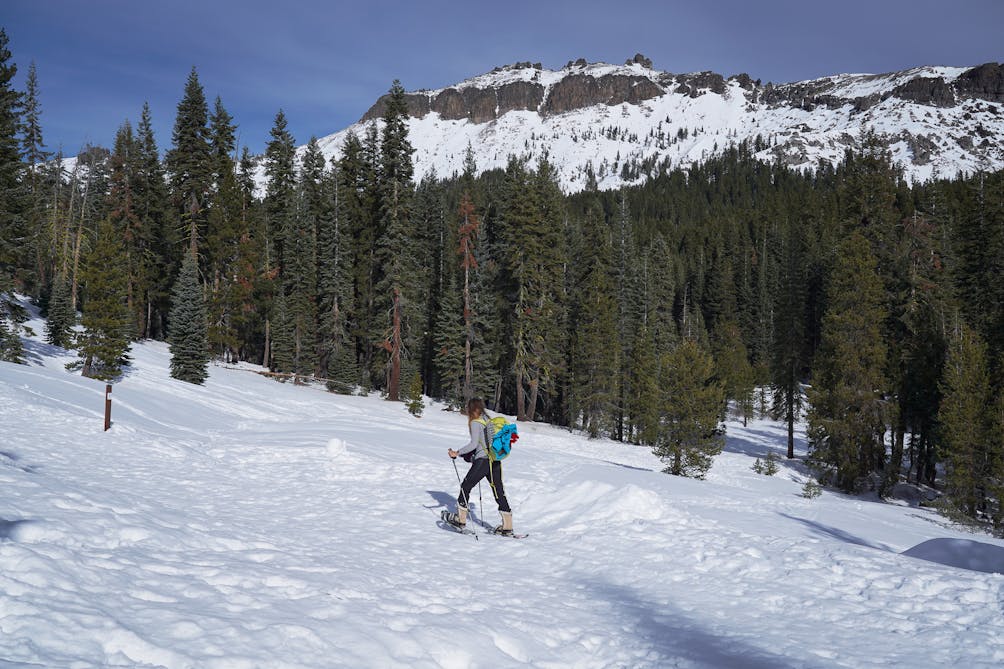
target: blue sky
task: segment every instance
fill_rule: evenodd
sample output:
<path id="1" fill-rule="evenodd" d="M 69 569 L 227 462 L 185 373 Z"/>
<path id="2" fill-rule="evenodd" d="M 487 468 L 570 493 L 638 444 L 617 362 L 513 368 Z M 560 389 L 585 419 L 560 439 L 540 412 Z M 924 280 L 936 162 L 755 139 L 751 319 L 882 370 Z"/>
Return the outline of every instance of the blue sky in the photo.
<path id="1" fill-rule="evenodd" d="M 144 100 L 150 103 L 160 151 L 169 149 L 174 118 L 189 70 L 195 65 L 210 104 L 218 94 L 239 126 L 240 141 L 256 152 L 262 151 L 277 110 L 283 109 L 298 143 L 334 132 L 357 120 L 396 78 L 409 90 L 445 86 L 515 61 L 533 61 L 555 69 L 576 58 L 619 63 L 641 51 L 660 69 L 672 72 L 712 70 L 728 75 L 745 72 L 764 81 L 785 82 L 845 72 L 885 72 L 920 65 L 970 65 L 1004 60 L 1004 3 L 1000 0 L 845 0 L 838 2 L 779 0 L 735 0 L 608 2 L 437 0 L 274 1 L 246 0 L 0 0 L 0 25 L 7 31 L 20 85 L 31 61 L 36 63 L 43 107 L 43 128 L 47 145 L 73 156 L 85 142 L 109 146 L 118 127 L 127 119 L 136 124 Z"/>

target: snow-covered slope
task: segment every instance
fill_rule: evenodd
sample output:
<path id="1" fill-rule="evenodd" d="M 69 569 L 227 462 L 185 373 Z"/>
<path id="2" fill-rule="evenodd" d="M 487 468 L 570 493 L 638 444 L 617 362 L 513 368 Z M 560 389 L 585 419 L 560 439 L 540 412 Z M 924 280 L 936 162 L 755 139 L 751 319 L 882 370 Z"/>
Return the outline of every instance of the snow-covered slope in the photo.
<path id="1" fill-rule="evenodd" d="M 667 476 L 649 451 L 528 423 L 504 471 L 518 529 L 530 533 L 528 540 L 462 536 L 437 526 L 440 509 L 451 507 L 459 484 L 445 449 L 463 442 L 464 418 L 433 405 L 420 420 L 376 397 L 340 397 L 312 388 L 280 384 L 245 370 L 214 367 L 204 388 L 169 379 L 167 346 L 151 342 L 134 346 L 135 364 L 113 390 L 113 429 L 102 432 L 103 384 L 64 371 L 65 352 L 31 340 L 29 366 L 0 363 L 0 398 L 5 430 L 0 452 L 0 667 L 222 668 L 441 667 L 999 667 L 1004 658 L 1004 542 L 951 530 L 930 511 L 826 493 L 813 501 L 799 496 L 805 474 L 799 463 L 785 463 L 774 478 L 753 474 L 751 461 L 783 446 L 784 430 L 771 422 L 729 423 L 728 446 L 704 482 Z M 494 506 L 487 488 L 476 515 L 494 523 Z"/>
<path id="2" fill-rule="evenodd" d="M 570 193 L 584 188 L 591 169 L 601 188 L 614 188 L 646 178 L 624 172 L 625 163 L 671 168 L 701 161 L 740 141 L 761 138 L 760 158 L 810 170 L 821 161 L 834 163 L 870 129 L 880 134 L 909 179 L 919 181 L 1004 166 L 1004 67 L 992 63 L 975 68 L 923 67 L 882 75 L 848 74 L 783 85 L 762 84 L 742 75 L 726 79 L 711 72 L 681 75 L 655 70 L 643 57 L 638 57 L 624 66 L 579 61 L 557 71 L 524 62 L 469 79 L 449 88 L 409 93 L 410 134 L 418 178 L 433 172 L 444 177 L 460 171 L 467 146 L 474 150 L 479 170 L 504 167 L 510 155 L 527 156 L 532 163 L 546 154 L 558 170 L 563 188 Z M 366 125 L 378 119 L 383 109 L 383 98 L 355 125 L 319 140 L 328 157 L 339 156 L 347 131 L 362 136 Z"/>

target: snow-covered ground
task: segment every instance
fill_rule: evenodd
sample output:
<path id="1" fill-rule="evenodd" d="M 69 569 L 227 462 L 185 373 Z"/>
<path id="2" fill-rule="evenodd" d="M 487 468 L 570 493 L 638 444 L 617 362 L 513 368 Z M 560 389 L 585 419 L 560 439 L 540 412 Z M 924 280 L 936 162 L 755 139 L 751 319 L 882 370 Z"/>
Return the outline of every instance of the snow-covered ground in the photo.
<path id="1" fill-rule="evenodd" d="M 728 445 L 704 482 L 667 476 L 649 451 L 540 425 L 520 424 L 521 439 L 504 468 L 517 530 L 531 533 L 527 540 L 463 536 L 438 527 L 439 511 L 453 505 L 459 484 L 446 450 L 464 442 L 465 419 L 434 404 L 417 420 L 400 404 L 278 383 L 248 371 L 214 367 L 204 388 L 169 379 L 167 345 L 149 342 L 133 346 L 134 366 L 113 389 L 113 428 L 103 433 L 104 384 L 65 372 L 66 352 L 29 340 L 30 365 L 0 364 L 0 667 L 330 668 L 335 667 L 1001 667 L 1004 656 L 1004 541 L 955 531 L 927 510 L 826 493 L 813 500 L 800 496 L 805 475 L 799 464 L 785 462 L 774 478 L 750 471 L 754 458 L 783 448 L 784 430 L 770 421 L 728 425 Z M 495 506 L 485 488 L 484 521 L 496 523 Z"/>

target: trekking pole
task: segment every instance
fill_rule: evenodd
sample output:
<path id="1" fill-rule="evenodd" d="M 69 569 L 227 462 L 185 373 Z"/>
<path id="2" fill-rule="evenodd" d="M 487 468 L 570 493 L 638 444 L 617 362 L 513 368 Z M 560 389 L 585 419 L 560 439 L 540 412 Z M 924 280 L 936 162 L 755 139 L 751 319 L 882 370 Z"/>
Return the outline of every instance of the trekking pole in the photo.
<path id="1" fill-rule="evenodd" d="M 483 499 L 482 495 L 481 480 L 478 484 L 479 494 L 479 502 L 480 506 L 479 515 L 479 521 L 483 523 L 484 522 L 483 517 L 484 519 L 483 508 Z"/>

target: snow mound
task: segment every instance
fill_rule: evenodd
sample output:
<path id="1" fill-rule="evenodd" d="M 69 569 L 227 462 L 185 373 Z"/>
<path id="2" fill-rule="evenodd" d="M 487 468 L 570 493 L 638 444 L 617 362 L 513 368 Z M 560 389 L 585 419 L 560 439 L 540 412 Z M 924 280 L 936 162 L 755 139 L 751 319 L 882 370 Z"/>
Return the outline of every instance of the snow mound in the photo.
<path id="1" fill-rule="evenodd" d="M 326 447 L 327 454 L 332 459 L 338 459 L 347 453 L 347 446 L 345 441 L 336 437 L 329 440 Z"/>
<path id="2" fill-rule="evenodd" d="M 981 572 L 1004 574 L 1004 548 L 998 546 L 970 540 L 946 538 L 935 538 L 924 542 L 905 551 L 901 554 L 908 556 L 953 567 Z"/>

